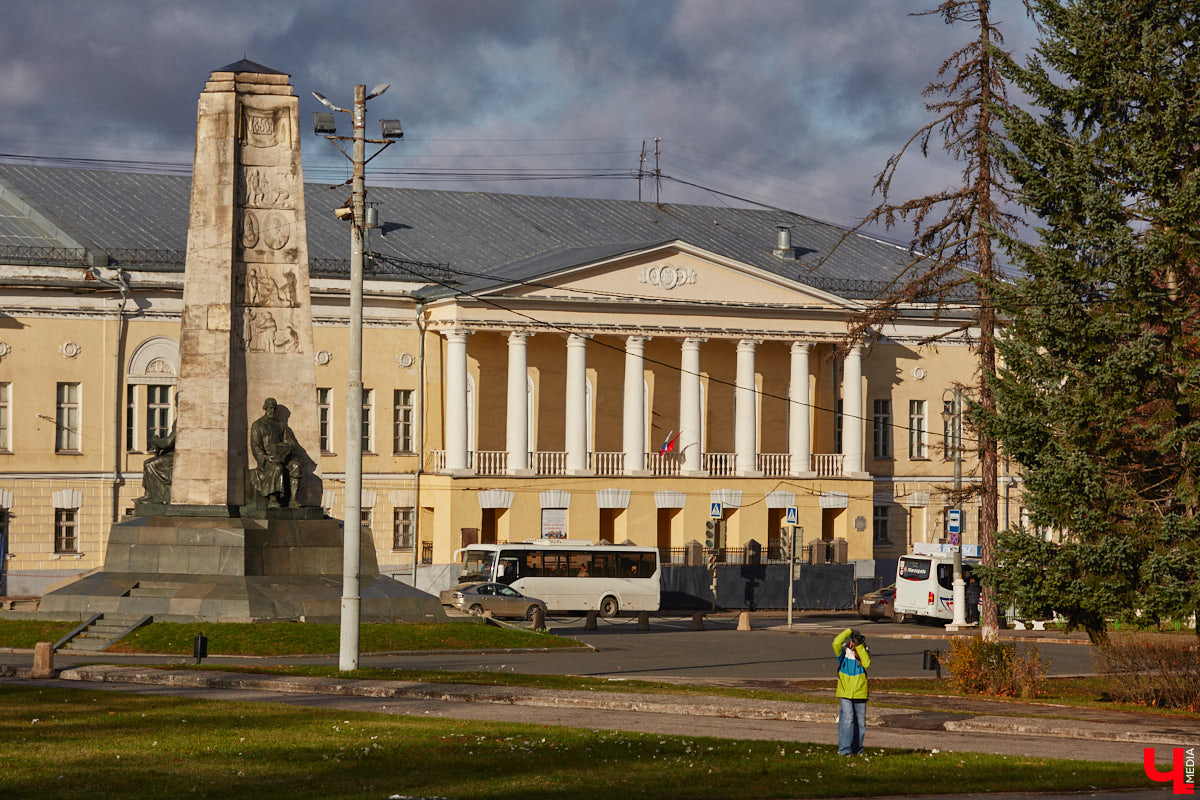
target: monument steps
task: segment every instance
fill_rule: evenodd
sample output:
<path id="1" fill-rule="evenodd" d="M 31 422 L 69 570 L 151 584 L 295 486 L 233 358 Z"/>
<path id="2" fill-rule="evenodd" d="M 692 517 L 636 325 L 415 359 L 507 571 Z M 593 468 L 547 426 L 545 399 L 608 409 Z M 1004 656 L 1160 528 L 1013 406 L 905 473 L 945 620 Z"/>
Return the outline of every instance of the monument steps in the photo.
<path id="1" fill-rule="evenodd" d="M 138 597 L 147 598 L 151 597 L 164 598 L 170 598 L 175 596 L 181 588 L 182 584 L 173 582 L 161 582 L 141 581 L 132 588 L 128 594 L 129 597 Z"/>
<path id="2" fill-rule="evenodd" d="M 101 652 L 134 630 L 151 621 L 153 617 L 147 616 L 107 614 L 98 619 L 59 648 L 60 652 L 91 653 Z"/>

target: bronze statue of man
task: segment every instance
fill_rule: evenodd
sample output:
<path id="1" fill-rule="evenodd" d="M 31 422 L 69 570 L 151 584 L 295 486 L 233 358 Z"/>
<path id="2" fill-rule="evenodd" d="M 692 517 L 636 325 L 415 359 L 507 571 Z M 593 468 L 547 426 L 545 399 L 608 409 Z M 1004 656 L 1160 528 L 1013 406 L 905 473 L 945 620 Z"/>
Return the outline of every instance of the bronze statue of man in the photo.
<path id="1" fill-rule="evenodd" d="M 258 496 L 267 499 L 266 507 L 299 506 L 297 498 L 300 479 L 300 465 L 295 456 L 299 445 L 290 427 L 276 418 L 277 402 L 274 398 L 267 398 L 263 406 L 264 414 L 252 424 L 250 430 L 250 447 L 258 466 L 251 474 L 251 483 Z"/>
<path id="2" fill-rule="evenodd" d="M 167 436 L 163 437 L 155 436 L 150 439 L 149 448 L 154 455 L 145 461 L 143 467 L 143 485 L 144 495 L 136 500 L 139 502 L 165 505 L 171 502 L 170 490 L 173 474 L 174 451 L 176 436 L 176 427 L 174 421 Z"/>

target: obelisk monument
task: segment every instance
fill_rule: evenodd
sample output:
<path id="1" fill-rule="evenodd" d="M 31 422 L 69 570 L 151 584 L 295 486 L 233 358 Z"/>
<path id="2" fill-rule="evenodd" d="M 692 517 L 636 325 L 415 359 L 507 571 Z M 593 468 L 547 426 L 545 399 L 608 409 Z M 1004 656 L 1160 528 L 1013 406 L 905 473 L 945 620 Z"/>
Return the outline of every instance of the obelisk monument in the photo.
<path id="1" fill-rule="evenodd" d="M 213 72 L 199 99 L 180 348 L 179 411 L 171 505 L 185 507 L 241 507 L 257 500 L 248 489 L 247 471 L 251 466 L 247 432 L 267 398 L 274 398 L 298 442 L 300 467 L 299 506 L 319 507 L 322 489 L 319 475 L 315 375 L 297 99 L 286 75 L 246 60 Z"/>
<path id="2" fill-rule="evenodd" d="M 111 525 L 103 569 L 53 589 L 41 598 L 37 615 L 81 619 L 98 614 L 137 625 L 148 616 L 160 621 L 340 620 L 344 538 L 339 521 L 326 517 L 321 506 L 315 374 L 297 102 L 287 75 L 245 60 L 213 72 L 199 100 L 181 331 L 178 410 L 174 434 L 154 444 L 157 454 L 143 468 L 144 497 L 138 500 L 135 517 Z M 445 620 L 439 599 L 379 574 L 372 535 L 359 526 L 361 620 L 377 622 Z"/>

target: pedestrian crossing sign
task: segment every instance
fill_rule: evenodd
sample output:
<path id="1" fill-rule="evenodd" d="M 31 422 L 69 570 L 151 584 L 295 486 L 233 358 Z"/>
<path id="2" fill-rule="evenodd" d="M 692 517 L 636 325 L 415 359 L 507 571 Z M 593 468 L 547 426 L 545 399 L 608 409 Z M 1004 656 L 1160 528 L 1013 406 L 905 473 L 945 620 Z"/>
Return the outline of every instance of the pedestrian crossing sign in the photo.
<path id="1" fill-rule="evenodd" d="M 714 519 L 719 519 L 723 518 L 723 504 L 720 502 L 712 502 L 710 505 L 710 517 Z"/>
<path id="2" fill-rule="evenodd" d="M 798 524 L 798 515 L 796 507 L 788 507 L 786 510 L 786 524 L 790 525 L 794 525 Z"/>

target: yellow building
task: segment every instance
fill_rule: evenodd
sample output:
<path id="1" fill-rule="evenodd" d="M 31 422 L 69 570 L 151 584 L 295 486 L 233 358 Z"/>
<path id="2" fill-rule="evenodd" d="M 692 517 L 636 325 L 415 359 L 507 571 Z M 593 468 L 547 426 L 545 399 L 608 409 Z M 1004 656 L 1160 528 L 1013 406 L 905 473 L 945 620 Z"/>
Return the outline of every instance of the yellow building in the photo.
<path id="1" fill-rule="evenodd" d="M 454 551 L 464 544 L 551 536 L 657 545 L 677 560 L 716 510 L 726 520 L 729 554 L 754 542 L 776 557 L 780 527 L 792 518 L 817 545 L 817 559 L 846 557 L 871 576 L 875 559 L 893 559 L 917 542 L 943 538 L 954 470 L 954 385 L 971 385 L 977 366 L 968 341 L 959 335 L 923 345 L 957 324 L 953 317 L 914 305 L 870 347 L 844 345 L 849 320 L 897 274 L 905 250 L 864 236 L 852 236 L 835 249 L 843 230 L 785 212 L 614 201 L 372 188 L 383 225 L 372 233 L 364 306 L 363 517 L 374 534 L 381 571 L 418 584 L 436 590 L 451 580 Z M 1 594 L 39 594 L 52 583 L 102 564 L 108 525 L 131 512 L 154 436 L 167 433 L 174 413 L 189 183 L 185 177 L 0 165 L 0 422 Z M 323 505 L 334 517 L 342 514 L 348 338 L 347 230 L 331 213 L 342 196 L 309 186 L 307 201 Z M 1001 525 L 1019 513 L 1019 482 L 1002 475 Z M 964 509 L 965 542 L 976 541 L 977 503 Z M 977 469 L 968 440 L 961 467 L 968 485 Z"/>

